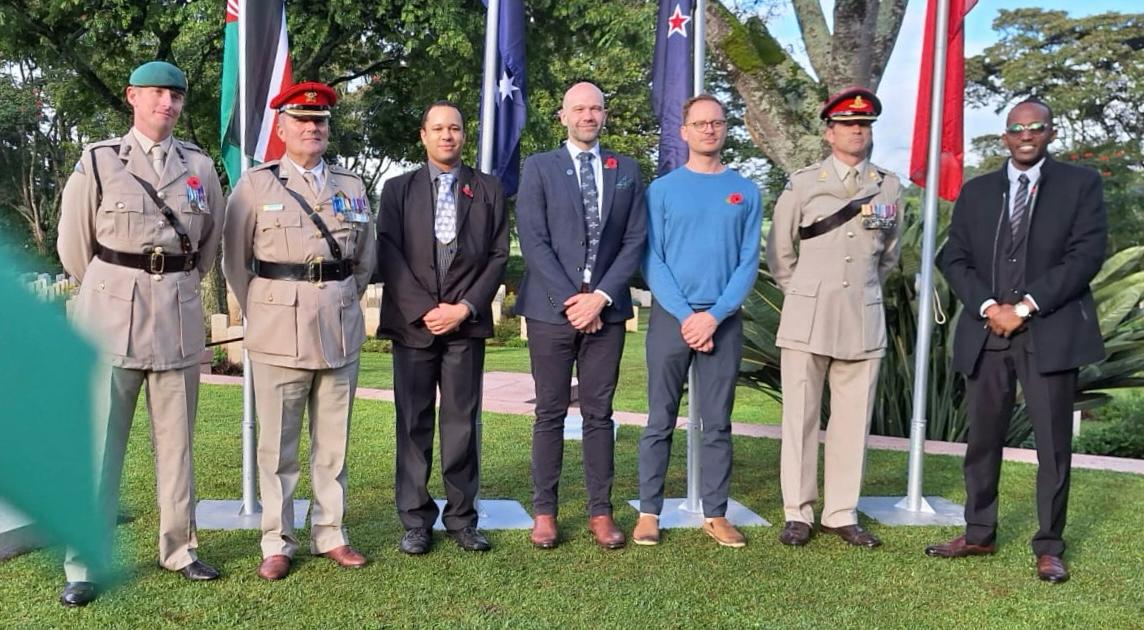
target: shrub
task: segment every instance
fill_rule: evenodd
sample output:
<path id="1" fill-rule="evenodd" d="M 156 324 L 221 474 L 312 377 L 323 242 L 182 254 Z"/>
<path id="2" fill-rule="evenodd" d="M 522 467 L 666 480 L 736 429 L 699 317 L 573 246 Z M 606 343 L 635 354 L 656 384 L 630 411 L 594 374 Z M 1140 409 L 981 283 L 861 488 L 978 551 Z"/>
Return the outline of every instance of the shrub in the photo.
<path id="1" fill-rule="evenodd" d="M 1133 458 L 1144 458 L 1144 395 L 1135 395 L 1118 399 L 1100 409 L 1096 417 L 1109 422 L 1083 432 L 1074 442 L 1073 452 Z"/>

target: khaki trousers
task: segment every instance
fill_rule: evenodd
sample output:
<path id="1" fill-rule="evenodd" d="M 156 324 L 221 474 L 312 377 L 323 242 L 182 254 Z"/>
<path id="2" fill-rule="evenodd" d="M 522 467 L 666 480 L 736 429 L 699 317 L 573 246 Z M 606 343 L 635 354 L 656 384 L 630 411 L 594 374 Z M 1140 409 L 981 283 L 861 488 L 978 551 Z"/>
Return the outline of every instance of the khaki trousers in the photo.
<path id="1" fill-rule="evenodd" d="M 781 373 L 783 396 L 781 463 L 781 483 L 785 520 L 814 524 L 813 508 L 818 496 L 818 439 L 824 383 L 829 381 L 831 393 L 830 406 L 831 412 L 827 427 L 824 463 L 824 506 L 820 524 L 837 528 L 857 523 L 857 506 L 865 464 L 865 443 L 873 411 L 880 358 L 850 361 L 784 348 L 781 352 Z"/>
<path id="2" fill-rule="evenodd" d="M 310 466 L 313 501 L 311 512 L 311 553 L 321 554 L 349 543 L 343 522 L 346 503 L 347 483 L 346 457 L 352 404 L 355 393 L 359 366 L 357 360 L 340 368 L 317 370 L 289 368 L 251 361 L 259 430 L 257 456 L 262 507 L 262 535 L 261 548 L 263 557 L 274 555 L 293 556 L 299 545 L 293 529 L 294 516 L 293 499 L 300 472 L 298 453 L 303 412 L 308 409 L 310 446 Z"/>
<path id="3" fill-rule="evenodd" d="M 119 490 L 128 439 L 140 390 L 145 386 L 155 464 L 159 516 L 159 566 L 175 572 L 197 560 L 192 440 L 200 378 L 198 365 L 185 368 L 161 371 L 150 371 L 104 366 L 94 378 L 96 385 L 93 398 L 95 430 L 95 449 L 99 491 L 108 532 L 114 532 L 118 508 Z M 65 559 L 65 571 L 68 582 L 98 581 L 81 558 L 69 549 Z"/>

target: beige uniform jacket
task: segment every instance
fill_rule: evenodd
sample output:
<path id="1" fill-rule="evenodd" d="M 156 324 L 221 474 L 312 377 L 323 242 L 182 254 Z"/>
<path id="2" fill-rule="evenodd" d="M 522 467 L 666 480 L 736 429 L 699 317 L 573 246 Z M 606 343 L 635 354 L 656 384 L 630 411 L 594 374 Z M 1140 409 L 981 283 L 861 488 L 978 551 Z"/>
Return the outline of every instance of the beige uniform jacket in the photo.
<path id="1" fill-rule="evenodd" d="M 366 204 L 360 211 L 335 213 L 333 199 L 339 193 L 346 198 L 366 200 L 364 185 L 358 174 L 327 163 L 324 187 L 316 197 L 296 168 L 287 160 L 266 163 L 245 172 L 229 198 L 225 225 L 223 271 L 247 319 L 244 344 L 254 361 L 285 367 L 305 369 L 339 368 L 357 359 L 365 338 L 364 319 L 359 303 L 376 264 L 374 219 Z M 317 283 L 293 280 L 273 280 L 254 276 L 252 269 L 253 259 L 278 263 L 308 263 L 320 257 L 327 262 L 335 260 L 325 239 L 287 188 L 301 194 L 321 217 L 342 250 L 343 258 L 355 260 L 354 276 L 342 280 Z"/>
<path id="2" fill-rule="evenodd" d="M 768 236 L 766 258 L 771 274 L 784 293 L 784 303 L 776 339 L 776 346 L 847 360 L 860 360 L 884 356 L 887 338 L 881 283 L 890 269 L 897 263 L 900 252 L 898 238 L 901 211 L 899 178 L 867 162 L 859 175 L 859 189 L 853 197 L 848 194 L 831 161 L 829 157 L 821 163 L 796 171 L 775 205 L 772 228 Z M 797 229 L 834 214 L 851 200 L 872 195 L 871 204 L 897 204 L 898 220 L 891 229 L 865 229 L 860 215 L 829 232 L 800 242 Z"/>
<path id="3" fill-rule="evenodd" d="M 132 134 L 86 146 L 63 191 L 57 248 L 65 270 L 81 283 L 72 321 L 90 333 L 115 367 L 159 371 L 186 367 L 197 363 L 204 347 L 204 320 L 200 296 L 200 277 L 213 265 L 218 250 L 225 201 L 212 160 L 193 144 L 176 140 L 160 177 Z M 95 257 L 100 247 L 125 253 L 143 254 L 158 246 L 168 254 L 182 254 L 177 234 L 133 174 L 152 184 L 180 221 L 200 255 L 196 269 L 154 275 L 139 269 L 110 264 Z M 204 201 L 198 204 L 187 181 L 193 176 L 199 180 Z"/>

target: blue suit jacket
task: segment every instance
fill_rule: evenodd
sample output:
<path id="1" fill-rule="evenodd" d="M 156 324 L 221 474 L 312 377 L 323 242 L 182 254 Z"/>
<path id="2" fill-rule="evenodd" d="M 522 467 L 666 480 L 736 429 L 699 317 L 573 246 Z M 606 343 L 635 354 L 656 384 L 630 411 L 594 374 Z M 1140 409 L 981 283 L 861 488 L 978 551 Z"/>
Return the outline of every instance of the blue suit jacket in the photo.
<path id="1" fill-rule="evenodd" d="M 566 323 L 563 302 L 580 291 L 587 252 L 587 239 L 582 198 L 573 162 L 566 146 L 531 156 L 525 162 L 516 204 L 517 226 L 522 253 L 526 267 L 515 308 L 517 315 L 553 324 Z M 605 323 L 622 323 L 632 316 L 629 280 L 642 262 L 646 238 L 647 216 L 642 176 L 636 160 L 601 149 L 603 163 L 602 232 L 590 288 L 607 293 L 614 302 L 600 313 Z"/>

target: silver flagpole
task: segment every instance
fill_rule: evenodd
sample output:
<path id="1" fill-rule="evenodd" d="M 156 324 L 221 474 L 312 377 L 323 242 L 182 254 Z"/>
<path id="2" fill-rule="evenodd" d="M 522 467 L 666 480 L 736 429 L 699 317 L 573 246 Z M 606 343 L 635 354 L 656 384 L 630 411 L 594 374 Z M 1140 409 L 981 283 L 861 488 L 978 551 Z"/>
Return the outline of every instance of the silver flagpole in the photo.
<path id="1" fill-rule="evenodd" d="M 919 294 L 918 328 L 915 349 L 914 380 L 908 466 L 908 487 L 906 497 L 899 500 L 895 497 L 868 497 L 860 500 L 859 509 L 873 518 L 890 525 L 929 525 L 964 524 L 962 507 L 943 498 L 922 496 L 925 439 L 927 421 L 926 410 L 931 340 L 933 329 L 933 285 L 942 127 L 942 118 L 948 38 L 949 0 L 938 0 L 936 8 L 930 108 L 927 153 L 927 170 L 923 212 L 923 238 L 920 276 L 917 281 Z"/>

